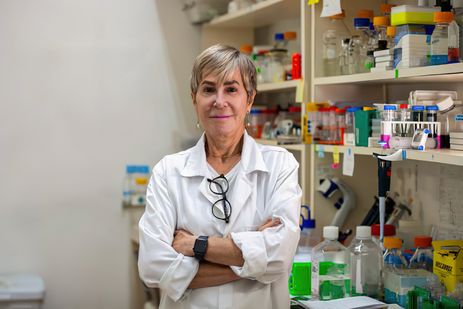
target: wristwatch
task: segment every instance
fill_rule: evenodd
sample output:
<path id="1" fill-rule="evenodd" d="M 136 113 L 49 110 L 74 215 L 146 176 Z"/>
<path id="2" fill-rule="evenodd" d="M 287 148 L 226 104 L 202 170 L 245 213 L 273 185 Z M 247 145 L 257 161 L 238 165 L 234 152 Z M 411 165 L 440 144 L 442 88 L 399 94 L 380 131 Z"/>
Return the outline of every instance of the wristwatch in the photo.
<path id="1" fill-rule="evenodd" d="M 204 259 L 206 252 L 208 244 L 208 236 L 199 236 L 195 241 L 195 243 L 193 249 L 194 253 L 194 257 L 200 261 L 201 261 Z"/>

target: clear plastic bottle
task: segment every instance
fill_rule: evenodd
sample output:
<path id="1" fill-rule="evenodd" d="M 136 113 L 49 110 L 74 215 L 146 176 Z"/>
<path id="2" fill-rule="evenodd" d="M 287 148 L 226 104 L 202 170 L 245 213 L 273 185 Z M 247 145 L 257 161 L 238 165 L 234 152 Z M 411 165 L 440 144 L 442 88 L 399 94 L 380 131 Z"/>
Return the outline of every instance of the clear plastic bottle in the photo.
<path id="1" fill-rule="evenodd" d="M 342 40 L 340 53 L 338 57 L 340 72 L 341 75 L 346 75 L 350 74 L 349 71 L 349 66 L 348 62 L 349 56 L 350 38 L 345 38 L 347 39 Z"/>
<path id="2" fill-rule="evenodd" d="M 344 139 L 344 145 L 355 145 L 355 111 L 362 109 L 359 107 L 349 107 L 351 108 L 347 108 L 345 116 L 346 125 L 345 123 L 345 131 L 343 141 Z"/>
<path id="3" fill-rule="evenodd" d="M 453 8 L 454 18 L 458 26 L 459 30 L 459 56 L 460 60 L 463 60 L 463 0 L 453 0 L 452 2 Z"/>
<path id="4" fill-rule="evenodd" d="M 337 226 L 325 226 L 323 230 L 323 236 L 325 240 L 313 248 L 312 255 L 312 299 L 326 300 L 342 298 L 349 296 L 350 292 L 350 255 L 349 250 L 337 241 L 339 230 Z"/>
<path id="5" fill-rule="evenodd" d="M 395 237 L 385 237 L 383 243 L 386 250 L 384 254 L 384 267 L 385 271 L 395 271 L 398 269 L 403 269 L 408 268 L 408 264 L 401 250 L 402 244 L 402 239 Z"/>
<path id="6" fill-rule="evenodd" d="M 366 56 L 366 49 L 362 50 L 364 45 L 361 37 L 357 35 L 353 35 L 349 43 L 348 54 L 347 62 L 348 60 L 347 70 L 348 68 L 348 74 L 353 74 L 360 73 L 360 65 L 363 69 L 363 64 L 365 60 Z M 365 54 L 362 53 L 365 52 Z"/>
<path id="7" fill-rule="evenodd" d="M 324 75 L 327 76 L 331 76 L 340 75 L 339 56 L 341 52 L 342 47 L 341 46 L 344 39 L 349 37 L 350 35 L 348 31 L 343 22 L 345 16 L 343 11 L 343 13 L 335 15 L 330 17 L 331 22 L 329 28 L 323 34 L 322 40 L 323 42 L 323 53 Z"/>
<path id="8" fill-rule="evenodd" d="M 448 58 L 448 63 L 459 63 L 460 48 L 459 43 L 460 36 L 459 31 L 460 33 L 459 27 L 455 20 L 452 20 L 449 25 L 448 32 L 449 30 L 449 38 L 448 45 L 449 43 Z"/>
<path id="9" fill-rule="evenodd" d="M 375 40 L 377 41 L 382 40 L 387 40 L 387 27 L 389 26 L 390 22 L 389 17 L 387 16 L 377 16 L 373 18 L 374 29 L 375 27 L 376 36 Z"/>
<path id="10" fill-rule="evenodd" d="M 356 238 L 349 247 L 351 256 L 352 290 L 351 296 L 360 295 L 366 295 L 374 298 L 378 298 L 382 290 L 381 286 L 382 278 L 382 266 L 383 262 L 382 255 L 382 250 L 378 244 L 372 240 L 371 231 L 371 226 L 357 226 L 356 231 Z"/>
<path id="11" fill-rule="evenodd" d="M 414 240 L 415 252 L 409 263 L 409 268 L 418 269 L 423 269 L 427 270 L 431 272 L 433 271 L 433 254 L 432 241 L 432 237 L 426 236 L 416 236 Z"/>
<path id="12" fill-rule="evenodd" d="M 435 28 L 431 36 L 431 42 L 430 61 L 431 65 L 447 64 L 449 56 L 449 25 L 453 18 L 453 13 L 449 12 L 434 12 L 434 21 L 436 24 Z"/>

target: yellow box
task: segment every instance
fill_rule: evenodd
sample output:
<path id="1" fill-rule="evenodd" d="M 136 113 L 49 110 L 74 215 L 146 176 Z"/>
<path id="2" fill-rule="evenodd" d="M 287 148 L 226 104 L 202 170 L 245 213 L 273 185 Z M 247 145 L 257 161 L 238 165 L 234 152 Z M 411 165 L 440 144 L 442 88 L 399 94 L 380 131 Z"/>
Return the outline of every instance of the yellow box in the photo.
<path id="1" fill-rule="evenodd" d="M 394 26 L 408 24 L 427 24 L 431 25 L 434 24 L 434 12 L 439 11 L 439 8 L 432 8 L 424 7 L 409 5 L 402 5 L 400 6 L 396 6 L 391 9 L 391 25 Z"/>
<path id="2" fill-rule="evenodd" d="M 463 282 L 463 240 L 446 240 L 442 241 L 433 241 L 432 244 L 434 249 L 433 272 L 438 276 L 440 280 L 446 287 L 447 291 L 452 292 L 455 288 L 458 282 Z"/>

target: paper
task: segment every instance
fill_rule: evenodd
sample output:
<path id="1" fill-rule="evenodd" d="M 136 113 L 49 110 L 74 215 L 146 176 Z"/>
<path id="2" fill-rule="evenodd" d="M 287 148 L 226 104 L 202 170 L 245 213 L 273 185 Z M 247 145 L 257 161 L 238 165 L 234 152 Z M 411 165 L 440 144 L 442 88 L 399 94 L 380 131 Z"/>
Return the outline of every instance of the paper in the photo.
<path id="1" fill-rule="evenodd" d="M 341 5 L 340 0 L 323 0 L 323 8 L 321 13 L 321 17 L 327 17 L 342 13 Z"/>
<path id="2" fill-rule="evenodd" d="M 343 159 L 343 172 L 342 170 L 343 175 L 349 176 L 353 176 L 355 163 L 354 155 L 353 151 L 351 147 L 347 147 L 349 148 L 346 148 Z"/>
<path id="3" fill-rule="evenodd" d="M 334 146 L 333 149 L 333 161 L 332 168 L 335 169 L 339 168 L 340 157 L 339 154 L 339 150 L 337 146 Z"/>
<path id="4" fill-rule="evenodd" d="M 296 93 L 295 102 L 303 102 L 304 98 L 303 96 L 304 92 L 304 84 L 302 79 L 300 79 L 297 85 L 296 89 Z"/>
<path id="5" fill-rule="evenodd" d="M 323 158 L 325 157 L 324 148 L 324 147 L 320 145 L 316 145 L 316 151 L 318 152 L 318 156 L 319 158 Z"/>
<path id="6" fill-rule="evenodd" d="M 363 309 L 370 308 L 368 309 L 382 308 L 386 308 L 387 304 L 366 296 L 359 296 L 355 297 L 349 297 L 335 300 L 325 301 L 307 301 L 299 300 L 298 302 L 302 304 L 305 308 L 314 309 L 337 309 L 341 308 L 346 309 Z"/>

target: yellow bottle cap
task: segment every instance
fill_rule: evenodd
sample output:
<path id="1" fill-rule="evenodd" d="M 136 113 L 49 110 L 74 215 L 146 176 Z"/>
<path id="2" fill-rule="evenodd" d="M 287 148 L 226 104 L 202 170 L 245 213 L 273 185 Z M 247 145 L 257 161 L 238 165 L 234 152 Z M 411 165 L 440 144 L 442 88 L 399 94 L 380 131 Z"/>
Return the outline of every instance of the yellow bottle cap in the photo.
<path id="1" fill-rule="evenodd" d="M 390 37 L 395 37 L 396 33 L 396 27 L 394 26 L 388 26 L 387 29 L 387 36 Z"/>
<path id="2" fill-rule="evenodd" d="M 135 183 L 138 185 L 147 185 L 148 183 L 148 178 L 144 177 L 139 177 L 135 178 Z"/>
<path id="3" fill-rule="evenodd" d="M 284 39 L 287 40 L 295 40 L 297 37 L 297 33 L 292 31 L 288 32 L 285 32 L 284 35 Z"/>
<path id="4" fill-rule="evenodd" d="M 373 22 L 374 26 L 386 26 L 386 27 L 390 25 L 390 20 L 388 16 L 376 16 L 375 18 L 374 16 Z"/>
<path id="5" fill-rule="evenodd" d="M 383 244 L 385 249 L 400 249 L 402 246 L 402 241 L 400 238 L 394 237 L 384 237 L 384 242 Z"/>

